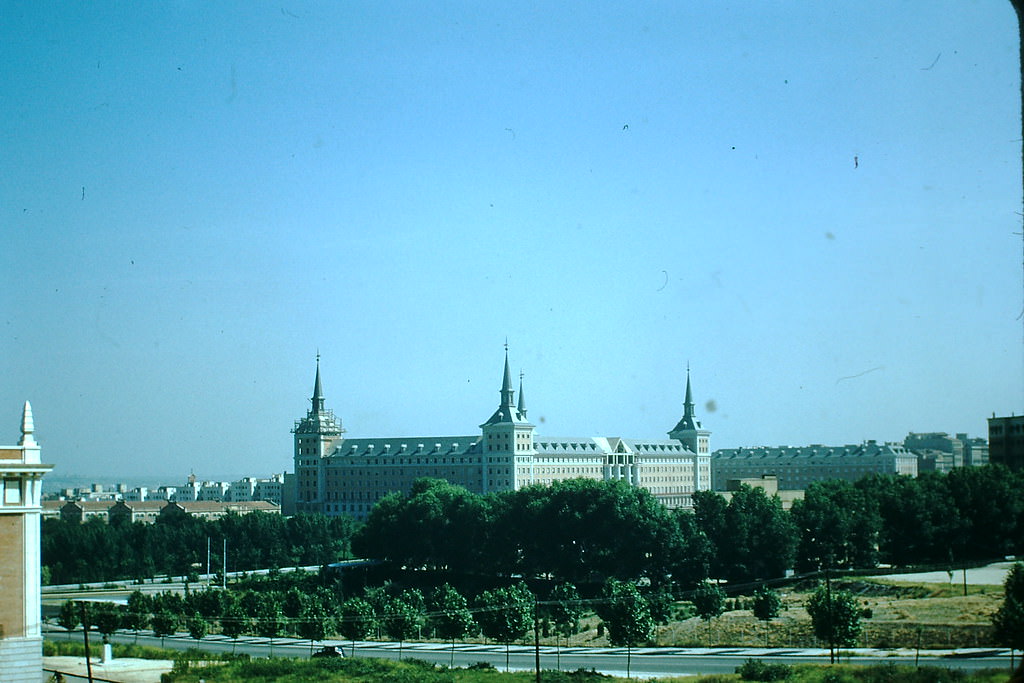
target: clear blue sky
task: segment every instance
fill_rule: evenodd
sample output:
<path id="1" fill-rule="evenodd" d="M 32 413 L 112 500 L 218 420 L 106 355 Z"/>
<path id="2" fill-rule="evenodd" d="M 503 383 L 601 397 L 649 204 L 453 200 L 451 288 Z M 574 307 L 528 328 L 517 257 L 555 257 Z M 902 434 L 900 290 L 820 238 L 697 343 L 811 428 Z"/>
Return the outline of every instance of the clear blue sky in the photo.
<path id="1" fill-rule="evenodd" d="M 1020 86 L 1015 16 L 1006 0 L 966 2 L 287 2 L 7 3 L 0 29 L 0 204 L 3 332 L 0 355 L 0 442 L 15 442 L 22 401 L 31 400 L 45 459 L 61 473 L 180 481 L 192 468 L 201 479 L 291 470 L 291 426 L 308 408 L 318 348 L 327 400 L 353 436 L 474 435 L 497 404 L 505 337 L 514 373 L 524 370 L 530 415 L 543 435 L 661 437 L 680 417 L 688 361 L 699 412 L 715 447 L 901 440 L 908 431 L 965 431 L 985 437 L 988 415 L 1023 411 Z"/>

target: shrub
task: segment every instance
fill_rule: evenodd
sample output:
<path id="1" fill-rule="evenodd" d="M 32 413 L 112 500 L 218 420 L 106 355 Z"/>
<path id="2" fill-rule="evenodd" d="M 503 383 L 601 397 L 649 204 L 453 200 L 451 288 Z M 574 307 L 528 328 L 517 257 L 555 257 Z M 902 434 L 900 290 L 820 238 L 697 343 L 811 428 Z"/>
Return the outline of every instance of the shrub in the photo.
<path id="1" fill-rule="evenodd" d="M 747 659 L 736 671 L 743 680 L 758 681 L 779 681 L 784 680 L 789 677 L 792 671 L 790 666 L 781 663 L 775 664 L 771 664 L 755 659 Z"/>

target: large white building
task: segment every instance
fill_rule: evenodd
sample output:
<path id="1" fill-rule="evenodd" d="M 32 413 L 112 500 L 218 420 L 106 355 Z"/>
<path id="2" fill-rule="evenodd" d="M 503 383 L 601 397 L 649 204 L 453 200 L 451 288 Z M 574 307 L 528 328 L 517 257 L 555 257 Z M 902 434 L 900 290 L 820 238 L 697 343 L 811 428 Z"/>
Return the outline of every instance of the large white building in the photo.
<path id="1" fill-rule="evenodd" d="M 444 479 L 480 494 L 580 477 L 602 480 L 621 479 L 646 489 L 668 507 L 691 507 L 693 491 L 711 488 L 710 434 L 695 417 L 688 372 L 683 416 L 666 438 L 560 437 L 539 435 L 534 424 L 529 423 L 521 378 L 516 402 L 506 353 L 499 405 L 491 417 L 480 425 L 480 433 L 460 436 L 345 438 L 341 420 L 325 406 L 318 359 L 310 411 L 294 425 L 295 508 L 297 512 L 318 512 L 330 515 L 346 514 L 365 520 L 377 500 L 391 492 L 407 492 L 416 478 L 429 477 Z"/>

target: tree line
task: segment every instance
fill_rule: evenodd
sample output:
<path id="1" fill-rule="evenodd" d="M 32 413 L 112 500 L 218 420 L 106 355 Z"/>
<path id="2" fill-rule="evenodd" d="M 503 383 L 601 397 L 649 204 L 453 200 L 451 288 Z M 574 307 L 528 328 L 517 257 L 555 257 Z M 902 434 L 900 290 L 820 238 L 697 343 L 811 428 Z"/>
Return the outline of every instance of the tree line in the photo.
<path id="1" fill-rule="evenodd" d="M 81 524 L 57 519 L 43 520 L 41 535 L 43 567 L 48 583 L 61 584 L 106 581 L 118 579 L 142 580 L 161 575 L 185 576 L 206 571 L 209 545 L 211 570 L 222 571 L 224 541 L 228 549 L 228 571 L 294 566 L 323 565 L 350 556 L 350 540 L 357 525 L 351 518 L 319 515 L 301 515 L 285 518 L 280 515 L 258 512 L 245 515 L 230 514 L 214 521 L 182 514 L 159 519 L 153 524 L 118 522 L 109 524 L 100 519 L 91 519 Z"/>
<path id="2" fill-rule="evenodd" d="M 853 483 L 837 479 L 813 483 L 789 511 L 759 488 L 742 486 L 727 499 L 712 491 L 695 492 L 692 511 L 664 509 L 647 490 L 619 481 L 576 479 L 480 496 L 442 480 L 420 479 L 407 494 L 393 493 L 381 499 L 351 541 L 356 555 L 384 560 L 391 566 L 452 573 L 538 577 L 581 584 L 599 584 L 609 579 L 667 581 L 686 591 L 710 577 L 738 584 L 779 577 L 788 569 L 871 568 L 883 563 L 896 565 L 939 564 L 954 567 L 966 562 L 992 560 L 1024 550 L 1024 476 L 998 466 L 959 468 L 947 474 L 925 473 L 916 478 L 874 475 Z"/>

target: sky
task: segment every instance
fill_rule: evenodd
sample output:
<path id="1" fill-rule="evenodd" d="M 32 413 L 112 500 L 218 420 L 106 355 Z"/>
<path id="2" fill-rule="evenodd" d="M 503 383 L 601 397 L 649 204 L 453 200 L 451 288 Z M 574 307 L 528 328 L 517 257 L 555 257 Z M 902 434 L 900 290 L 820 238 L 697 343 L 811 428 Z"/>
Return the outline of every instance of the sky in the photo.
<path id="1" fill-rule="evenodd" d="M 530 418 L 543 435 L 663 438 L 681 416 L 688 366 L 699 416 L 715 448 L 900 441 L 912 430 L 987 435 L 986 417 L 1024 411 L 1020 69 L 1015 14 L 1006 0 L 875 2 L 257 2 L 7 3 L 0 27 L 0 311 L 0 442 L 16 443 L 22 403 L 31 401 L 44 460 L 59 474 L 113 481 L 142 477 L 165 483 L 292 471 L 292 424 L 308 410 L 318 352 L 326 400 L 352 437 L 474 435 L 497 406 L 506 343 L 513 374 L 522 372 Z"/>

